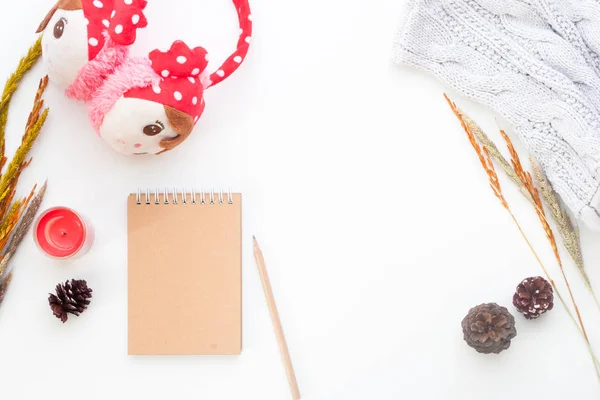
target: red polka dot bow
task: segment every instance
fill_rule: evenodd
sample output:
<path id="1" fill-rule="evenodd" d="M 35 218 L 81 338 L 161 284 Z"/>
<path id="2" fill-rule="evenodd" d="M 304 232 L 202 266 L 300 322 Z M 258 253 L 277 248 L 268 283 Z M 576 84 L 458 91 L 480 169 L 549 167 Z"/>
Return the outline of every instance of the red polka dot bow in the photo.
<path id="1" fill-rule="evenodd" d="M 104 32 L 107 31 L 113 41 L 118 44 L 126 46 L 133 44 L 135 42 L 137 29 L 146 27 L 148 23 L 143 11 L 147 4 L 147 0 L 82 0 L 82 6 L 88 29 L 89 60 L 94 59 L 105 44 L 105 37 Z"/>
<path id="2" fill-rule="evenodd" d="M 126 93 L 124 97 L 144 99 L 175 108 L 193 117 L 196 123 L 204 109 L 203 93 L 204 89 L 199 75 L 204 71 L 208 63 L 207 58 L 207 51 L 201 47 L 190 49 L 183 41 L 176 41 L 167 52 L 156 50 L 150 53 L 149 57 L 155 72 L 163 78 L 159 85 L 135 88 Z"/>

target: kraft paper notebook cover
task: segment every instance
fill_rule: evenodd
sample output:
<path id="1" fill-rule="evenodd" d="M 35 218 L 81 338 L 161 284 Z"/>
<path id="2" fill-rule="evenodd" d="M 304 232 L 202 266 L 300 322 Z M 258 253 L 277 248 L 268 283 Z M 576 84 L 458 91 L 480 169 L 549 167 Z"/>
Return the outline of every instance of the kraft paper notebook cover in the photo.
<path id="1" fill-rule="evenodd" d="M 241 231 L 241 195 L 228 193 L 173 193 L 149 191 L 130 195 L 128 201 L 128 355 L 237 355 L 241 353 L 242 340 Z"/>

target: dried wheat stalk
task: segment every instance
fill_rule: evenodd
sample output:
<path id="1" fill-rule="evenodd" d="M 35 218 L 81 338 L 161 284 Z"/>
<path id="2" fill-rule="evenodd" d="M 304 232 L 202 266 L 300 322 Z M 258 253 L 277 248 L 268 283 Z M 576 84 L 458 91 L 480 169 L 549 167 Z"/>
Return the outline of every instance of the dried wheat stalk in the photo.
<path id="1" fill-rule="evenodd" d="M 589 283 L 589 276 L 583 271 L 584 267 L 583 259 L 581 251 L 579 231 L 577 227 L 572 221 L 568 213 L 562 206 L 558 195 L 554 190 L 551 184 L 548 180 L 540 165 L 535 160 L 531 159 L 530 162 L 535 180 L 545 202 L 551 214 L 557 225 L 559 231 L 563 237 L 565 247 L 571 256 L 577 267 L 582 270 L 585 281 Z"/>
<path id="2" fill-rule="evenodd" d="M 585 269 L 581 248 L 579 229 L 573 222 L 567 211 L 563 206 L 558 195 L 554 190 L 551 184 L 548 180 L 541 167 L 533 158 L 531 162 L 534 177 L 543 198 L 556 224 L 558 231 L 562 237 L 564 246 L 575 264 L 586 286 L 591 293 L 599 310 L 600 304 L 593 288 L 589 277 Z"/>
<path id="3" fill-rule="evenodd" d="M 10 274 L 1 282 L 0 283 L 0 304 L 3 302 L 5 294 L 12 280 L 12 274 Z"/>
<path id="4" fill-rule="evenodd" d="M 471 131 L 488 151 L 490 155 L 506 174 L 511 181 L 516 184 L 520 192 L 525 196 L 527 200 L 533 203 L 533 199 L 516 174 L 511 165 L 505 158 L 491 139 L 487 135 L 479 125 L 475 122 L 459 108 L 457 106 L 456 111 L 460 117 L 460 119 Z"/>
<path id="5" fill-rule="evenodd" d="M 31 69 L 42 53 L 41 38 L 29 50 L 28 54 L 21 60 L 16 70 L 9 78 L 4 88 L 0 101 L 0 253 L 0 304 L 12 279 L 12 273 L 9 269 L 9 262 L 17 247 L 23 238 L 32 221 L 44 195 L 45 184 L 34 199 L 35 186 L 28 197 L 13 202 L 16 192 L 16 187 L 22 171 L 30 164 L 31 159 L 27 159 L 30 150 L 39 135 L 48 115 L 49 110 L 44 107 L 43 95 L 48 84 L 48 76 L 41 80 L 34 100 L 33 108 L 26 123 L 25 131 L 20 145 L 10 163 L 6 166 L 7 159 L 5 155 L 5 135 L 10 103 L 24 77 Z"/>
<path id="6" fill-rule="evenodd" d="M 546 217 L 538 189 L 534 186 L 531 174 L 523 169 L 520 159 L 510 139 L 502 129 L 501 134 L 506 143 L 511 156 L 511 161 L 514 169 L 517 175 L 530 194 L 536 206 L 535 210 L 545 232 L 559 266 L 567 288 L 584 335 L 589 345 L 589 340 L 582 320 L 580 312 L 564 270 L 562 261 L 553 231 Z"/>
<path id="7" fill-rule="evenodd" d="M 549 209 L 552 217 L 556 223 L 557 229 L 563 241 L 564 246 L 578 269 L 599 310 L 600 310 L 600 303 L 594 291 L 589 277 L 585 269 L 582 253 L 578 227 L 570 218 L 568 213 L 560 201 L 558 196 L 547 179 L 540 166 L 533 160 L 531 160 L 532 168 L 535 180 L 541 192 L 542 197 Z M 511 165 L 502 154 L 494 143 L 476 122 L 475 122 L 459 108 L 456 106 L 456 111 L 460 116 L 461 120 L 468 126 L 484 148 L 487 148 L 492 158 L 497 164 L 517 186 L 519 190 L 532 205 L 537 206 L 531 196 L 528 190 L 516 174 Z"/>
<path id="8" fill-rule="evenodd" d="M 44 198 L 47 186 L 47 181 L 35 195 L 26 211 L 20 220 L 19 224 L 15 230 L 10 242 L 5 251 L 4 255 L 0 261 L 0 281 L 2 281 L 2 277 L 11 273 L 8 267 L 9 262 L 20 244 L 29 230 L 32 224 Z"/>
<path id="9" fill-rule="evenodd" d="M 577 315 L 578 324 L 552 278 L 516 218 L 502 192 L 498 177 L 492 162 L 490 154 L 486 147 L 481 148 L 476 139 L 473 130 L 464 120 L 457 106 L 444 94 L 448 103 L 460 122 L 487 175 L 494 194 L 500 201 L 502 205 L 507 211 L 551 284 L 554 288 L 559 299 L 582 334 L 592 358 L 597 376 L 600 381 L 600 363 L 594 352 L 590 342 L 578 307 L 565 274 L 552 230 L 546 219 L 538 192 L 534 185 L 530 174 L 524 170 L 514 147 L 505 133 L 501 131 L 511 154 L 511 164 L 515 175 L 526 189 L 530 195 L 538 215 L 558 262 Z"/>

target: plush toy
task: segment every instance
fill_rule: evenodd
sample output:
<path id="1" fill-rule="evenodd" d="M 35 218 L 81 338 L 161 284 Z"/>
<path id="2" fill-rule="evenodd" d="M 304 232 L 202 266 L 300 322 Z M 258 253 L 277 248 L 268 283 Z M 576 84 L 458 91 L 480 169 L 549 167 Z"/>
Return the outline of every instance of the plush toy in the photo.
<path id="1" fill-rule="evenodd" d="M 252 24 L 248 0 L 233 0 L 239 18 L 240 34 L 236 51 L 213 73 L 205 73 L 208 62 L 207 51 L 201 47 L 191 48 L 182 41 L 175 41 L 168 51 L 153 50 L 148 57 L 129 57 L 128 47 L 136 40 L 136 30 L 147 25 L 143 12 L 146 5 L 145 0 L 79 0 L 61 0 L 41 25 L 41 30 L 54 23 L 54 39 L 50 38 L 43 55 L 55 83 L 66 84 L 66 94 L 71 98 L 88 102 L 91 122 L 95 130 L 106 143 L 118 152 L 125 154 L 160 154 L 176 147 L 189 137 L 205 108 L 204 90 L 221 82 L 237 70 L 247 55 L 252 33 Z M 74 18 L 85 25 L 89 20 L 87 36 L 88 48 L 82 51 L 81 38 L 76 37 L 77 31 L 81 35 L 84 30 L 80 29 L 67 37 L 69 41 L 57 46 L 70 27 L 68 20 Z M 77 56 L 77 62 L 63 62 L 63 54 L 67 59 L 70 54 Z M 74 10 L 82 14 L 64 14 Z M 87 59 L 82 64 L 82 52 Z M 104 8 L 111 10 L 108 14 Z"/>
<path id="2" fill-rule="evenodd" d="M 119 67 L 115 72 L 98 91 L 90 103 L 90 116 L 93 126 L 100 136 L 114 149 L 125 154 L 157 154 L 174 148 L 189 136 L 205 107 L 203 96 L 204 88 L 208 86 L 208 81 L 200 78 L 207 65 L 207 52 L 202 48 L 190 49 L 184 42 L 176 41 L 165 54 L 157 50 L 153 51 L 148 58 L 132 58 Z"/>
<path id="3" fill-rule="evenodd" d="M 128 46 L 134 43 L 137 29 L 147 27 L 147 21 L 143 13 L 147 0 L 59 0 L 57 4 L 52 8 L 40 25 L 37 32 L 46 31 L 42 39 L 43 58 L 50 81 L 65 89 L 74 83 L 87 63 L 96 59 L 99 54 L 103 56 L 101 62 L 95 62 L 102 66 L 100 73 L 98 68 L 88 85 L 96 87 L 127 57 Z M 108 36 L 112 39 L 111 46 L 106 46 Z"/>
<path id="4" fill-rule="evenodd" d="M 252 31 L 250 10 L 246 0 L 234 0 L 238 13 L 241 33 L 236 51 L 212 74 L 204 73 L 208 63 L 207 51 L 201 47 L 191 48 L 181 41 L 174 42 L 170 49 L 164 53 L 159 50 L 152 51 L 148 58 L 133 58 L 123 63 L 98 91 L 90 103 L 90 115 L 93 126 L 101 137 L 114 149 L 125 154 L 158 154 L 176 147 L 188 137 L 205 109 L 204 90 L 222 81 L 232 74 L 241 64 L 247 55 Z"/>

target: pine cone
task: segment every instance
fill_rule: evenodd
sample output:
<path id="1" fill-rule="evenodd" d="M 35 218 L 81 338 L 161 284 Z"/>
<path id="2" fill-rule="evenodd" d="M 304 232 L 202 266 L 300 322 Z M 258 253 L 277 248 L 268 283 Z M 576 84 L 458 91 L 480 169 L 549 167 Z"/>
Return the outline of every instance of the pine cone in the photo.
<path id="1" fill-rule="evenodd" d="M 547 311 L 553 310 L 553 289 L 550 283 L 543 278 L 539 277 L 531 277 L 524 280 L 517 286 L 516 291 L 513 297 L 513 304 L 517 309 L 521 313 L 528 319 L 536 319 Z"/>
<path id="2" fill-rule="evenodd" d="M 464 338 L 468 345 L 475 349 L 477 352 L 486 354 L 495 353 L 497 354 L 504 350 L 509 348 L 512 339 L 516 336 L 515 319 L 506 308 L 493 303 L 482 304 L 471 309 L 462 322 Z"/>
<path id="3" fill-rule="evenodd" d="M 89 299 L 92 297 L 92 289 L 88 288 L 86 280 L 73 280 L 72 281 L 67 281 L 63 284 L 59 283 L 56 287 L 56 295 L 50 294 L 48 300 L 51 308 L 55 316 L 60 319 L 64 324 L 67 321 L 69 313 L 78 316 L 87 309 L 87 307 L 90 303 Z"/>

